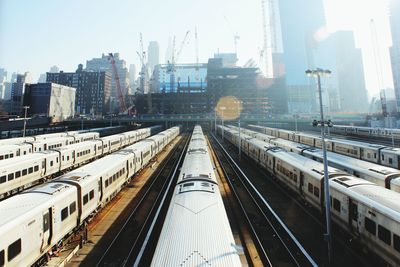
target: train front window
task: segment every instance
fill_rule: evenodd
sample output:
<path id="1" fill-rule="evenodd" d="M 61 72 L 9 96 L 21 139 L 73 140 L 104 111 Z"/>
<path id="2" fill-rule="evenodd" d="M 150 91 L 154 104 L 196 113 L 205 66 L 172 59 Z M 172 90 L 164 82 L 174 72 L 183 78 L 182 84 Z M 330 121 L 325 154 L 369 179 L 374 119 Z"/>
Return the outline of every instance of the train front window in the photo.
<path id="1" fill-rule="evenodd" d="M 398 251 L 399 253 L 400 251 L 400 237 L 398 235 L 394 234 L 393 235 L 393 245 L 394 249 Z"/>

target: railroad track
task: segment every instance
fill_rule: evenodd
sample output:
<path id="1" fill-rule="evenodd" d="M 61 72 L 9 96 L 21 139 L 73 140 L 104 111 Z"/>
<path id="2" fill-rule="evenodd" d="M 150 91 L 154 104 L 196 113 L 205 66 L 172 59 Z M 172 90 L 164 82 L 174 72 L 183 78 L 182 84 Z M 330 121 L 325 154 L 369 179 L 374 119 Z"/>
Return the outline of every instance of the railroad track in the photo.
<path id="1" fill-rule="evenodd" d="M 162 210 L 163 205 L 171 196 L 171 184 L 174 185 L 173 180 L 175 180 L 178 168 L 182 162 L 184 154 L 186 150 L 190 135 L 186 135 L 179 142 L 168 157 L 159 167 L 153 175 L 146 186 L 145 191 L 141 196 L 135 207 L 129 215 L 121 228 L 107 247 L 105 251 L 98 260 L 96 266 L 132 266 L 135 260 L 140 258 L 143 253 L 143 247 L 148 241 L 149 237 L 149 233 L 155 226 L 154 222 Z"/>
<path id="2" fill-rule="evenodd" d="M 286 226 L 272 209 L 240 168 L 229 155 L 218 140 L 213 135 L 212 143 L 216 156 L 233 193 L 240 207 L 243 216 L 253 237 L 254 242 L 265 266 L 317 266 L 313 259 L 301 245 Z"/>
<path id="3" fill-rule="evenodd" d="M 250 158 L 243 153 L 241 159 L 240 164 L 248 177 L 250 178 L 254 185 L 275 211 L 295 235 L 320 266 L 327 266 L 326 244 L 323 238 L 325 231 L 325 226 L 324 215 L 312 208 L 284 185 L 272 177 L 270 173 L 263 169 Z M 380 258 L 373 253 L 365 251 L 360 243 L 347 233 L 343 231 L 340 227 L 333 225 L 333 261 L 330 266 L 382 266 L 382 262 Z M 224 146 L 233 159 L 238 163 L 238 150 L 225 141 Z"/>

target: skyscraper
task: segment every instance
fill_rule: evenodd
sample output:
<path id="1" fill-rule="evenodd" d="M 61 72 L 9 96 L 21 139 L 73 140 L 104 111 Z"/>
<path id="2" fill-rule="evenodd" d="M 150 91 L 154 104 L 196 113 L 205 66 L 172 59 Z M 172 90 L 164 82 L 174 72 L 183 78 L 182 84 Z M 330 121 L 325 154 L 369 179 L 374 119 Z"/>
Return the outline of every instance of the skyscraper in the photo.
<path id="1" fill-rule="evenodd" d="M 131 93 L 135 93 L 134 92 L 136 89 L 136 73 L 137 75 L 136 70 L 137 72 L 136 67 L 134 64 L 130 64 L 129 69 L 129 77 L 130 83 Z"/>
<path id="2" fill-rule="evenodd" d="M 95 58 L 86 61 L 86 70 L 98 72 L 99 71 L 105 71 L 109 72 L 112 76 L 112 80 L 111 95 L 113 97 L 118 97 L 114 74 L 112 70 L 112 66 L 108 55 L 102 54 L 102 58 Z M 121 59 L 119 53 L 114 53 L 114 57 L 118 75 L 119 77 L 121 89 L 123 94 L 126 94 L 127 90 L 129 93 L 129 75 L 125 60 Z"/>
<path id="3" fill-rule="evenodd" d="M 396 95 L 397 109 L 400 110 L 400 22 L 400 2 L 397 0 L 391 0 L 390 13 L 390 24 L 393 44 L 390 50 L 391 61 L 393 77 L 395 94 Z"/>
<path id="4" fill-rule="evenodd" d="M 315 54 L 319 41 L 321 41 L 321 33 L 326 23 L 322 0 L 309 0 L 305 1 L 297 0 L 279 0 L 279 9 L 280 25 L 282 33 L 282 40 L 283 54 L 281 60 L 283 67 L 282 67 L 286 82 L 289 99 L 288 108 L 290 112 L 294 113 L 303 112 L 307 113 L 316 111 L 316 86 L 312 79 L 308 79 L 304 70 L 315 67 Z"/>
<path id="5" fill-rule="evenodd" d="M 5 69 L 1 68 L 0 69 L 0 99 L 4 99 L 5 91 L 6 87 L 5 89 L 5 84 L 7 81 L 7 71 Z"/>
<path id="6" fill-rule="evenodd" d="M 368 99 L 365 81 L 363 63 L 361 49 L 355 47 L 354 35 L 352 31 L 340 31 L 333 34 L 332 37 L 335 41 L 336 67 L 340 100 L 341 110 L 351 112 L 368 112 Z"/>
<path id="7" fill-rule="evenodd" d="M 11 94 L 11 113 L 16 115 L 20 115 L 22 111 L 22 103 L 26 84 L 28 84 L 32 83 L 32 78 L 29 72 L 25 72 L 25 74 L 17 74 L 16 81 L 12 83 Z"/>
<path id="8" fill-rule="evenodd" d="M 155 66 L 159 64 L 159 45 L 157 41 L 150 41 L 148 47 L 148 65 L 151 69 L 151 71 L 153 71 Z"/>

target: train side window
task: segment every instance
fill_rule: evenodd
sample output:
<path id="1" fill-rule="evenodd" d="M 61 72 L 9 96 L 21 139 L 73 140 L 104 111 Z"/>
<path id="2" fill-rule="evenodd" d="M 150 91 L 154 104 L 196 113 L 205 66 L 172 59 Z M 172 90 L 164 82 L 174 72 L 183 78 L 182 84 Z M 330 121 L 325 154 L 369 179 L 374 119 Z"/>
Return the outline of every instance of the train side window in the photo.
<path id="1" fill-rule="evenodd" d="M 6 181 L 6 176 L 4 175 L 5 176 L 1 176 L 0 179 L 0 183 L 5 183 Z"/>
<path id="2" fill-rule="evenodd" d="M 13 158 L 13 154 L 10 154 L 10 158 Z"/>
<path id="3" fill-rule="evenodd" d="M 352 219 L 355 221 L 359 220 L 358 219 L 358 208 L 357 204 L 353 203 L 352 204 Z"/>
<path id="4" fill-rule="evenodd" d="M 22 170 L 22 176 L 28 175 L 27 174 L 27 169 L 23 169 L 25 170 Z"/>
<path id="5" fill-rule="evenodd" d="M 33 173 L 33 167 L 30 167 L 28 170 L 28 172 L 29 174 Z"/>
<path id="6" fill-rule="evenodd" d="M 369 233 L 370 233 L 374 235 L 376 235 L 376 223 L 370 219 L 366 217 L 365 218 L 365 222 L 364 220 L 365 228 Z"/>
<path id="7" fill-rule="evenodd" d="M 8 159 L 9 157 L 8 153 L 6 156 L 5 154 L 5 159 Z"/>
<path id="8" fill-rule="evenodd" d="M 391 158 L 389 158 L 389 164 L 393 164 L 393 159 Z"/>
<path id="9" fill-rule="evenodd" d="M 314 187 L 314 195 L 317 197 L 319 197 L 319 188 L 318 187 Z"/>
<path id="10" fill-rule="evenodd" d="M 53 161 L 50 161 L 50 166 L 53 166 Z"/>
<path id="11" fill-rule="evenodd" d="M 333 198 L 333 207 L 336 211 L 340 212 L 341 208 L 341 204 L 339 200 L 335 198 Z"/>
<path id="12" fill-rule="evenodd" d="M 1 250 L 0 253 L 0 266 L 4 266 L 5 264 L 5 254 L 4 250 Z"/>
<path id="13" fill-rule="evenodd" d="M 2 154 L 0 157 L 0 160 L 3 160 L 4 158 L 4 156 Z"/>
<path id="14" fill-rule="evenodd" d="M 76 203 L 74 200 L 74 202 L 70 204 L 69 209 L 70 215 L 74 213 L 76 210 Z"/>
<path id="15" fill-rule="evenodd" d="M 10 173 L 9 175 L 8 173 L 8 181 L 10 181 L 14 179 L 14 173 Z"/>
<path id="16" fill-rule="evenodd" d="M 49 224 L 50 226 L 49 221 L 50 223 L 49 213 L 47 213 L 43 215 L 43 232 L 46 232 L 49 228 Z"/>
<path id="17" fill-rule="evenodd" d="M 105 182 L 105 187 L 108 187 L 108 179 L 106 179 Z"/>
<path id="18" fill-rule="evenodd" d="M 84 195 L 83 199 L 83 203 L 84 205 L 88 203 L 88 194 L 87 194 L 85 195 Z"/>
<path id="19" fill-rule="evenodd" d="M 89 198 L 91 201 L 94 197 L 94 190 L 91 190 L 89 193 Z"/>
<path id="20" fill-rule="evenodd" d="M 393 235 L 393 246 L 395 249 L 396 250 L 399 252 L 400 252 L 400 237 L 398 235 L 394 234 Z"/>
<path id="21" fill-rule="evenodd" d="M 10 245 L 9 244 L 7 253 L 8 257 L 8 262 L 9 262 L 14 259 L 14 258 L 20 254 L 21 250 L 21 239 L 18 239 Z"/>
<path id="22" fill-rule="evenodd" d="M 64 221 L 68 216 L 68 207 L 65 207 L 65 208 L 61 210 L 61 221 Z"/>
<path id="23" fill-rule="evenodd" d="M 313 193 L 313 185 L 310 183 L 308 183 L 308 191 L 311 193 Z"/>
<path id="24" fill-rule="evenodd" d="M 34 165 L 34 170 L 36 173 L 39 169 L 39 166 L 37 165 L 35 167 Z"/>
<path id="25" fill-rule="evenodd" d="M 18 171 L 15 173 L 15 177 L 16 179 L 20 177 L 21 175 L 21 171 Z"/>
<path id="26" fill-rule="evenodd" d="M 23 155 L 26 155 L 26 151 L 22 152 L 25 154 Z M 29 152 L 30 152 L 30 151 L 29 150 Z"/>
<path id="27" fill-rule="evenodd" d="M 386 244 L 391 245 L 391 232 L 389 230 L 382 226 L 378 224 L 378 235 L 379 239 L 386 243 Z"/>

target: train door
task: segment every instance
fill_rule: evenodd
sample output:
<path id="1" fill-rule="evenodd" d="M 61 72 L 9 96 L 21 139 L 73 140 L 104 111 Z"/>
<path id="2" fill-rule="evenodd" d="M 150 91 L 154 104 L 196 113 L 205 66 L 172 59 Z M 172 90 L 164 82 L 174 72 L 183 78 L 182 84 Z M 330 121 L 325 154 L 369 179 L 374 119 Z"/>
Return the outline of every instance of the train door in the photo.
<path id="1" fill-rule="evenodd" d="M 104 178 L 100 177 L 99 182 L 99 186 L 100 198 L 100 202 L 102 201 L 103 195 L 103 179 Z"/>
<path id="2" fill-rule="evenodd" d="M 304 184 L 304 175 L 302 171 L 300 171 L 300 175 L 299 179 L 300 177 L 299 186 L 299 192 L 301 196 L 304 196 L 303 186 Z"/>
<path id="3" fill-rule="evenodd" d="M 349 214 L 348 221 L 350 232 L 358 235 L 359 231 L 358 226 L 358 219 L 359 215 L 358 210 L 358 205 L 357 201 L 353 200 L 354 199 L 349 198 Z"/>
<path id="4" fill-rule="evenodd" d="M 52 234 L 52 208 L 50 208 L 42 213 L 42 231 L 43 231 L 41 247 L 41 252 L 43 252 L 46 248 L 48 246 L 51 244 Z"/>

